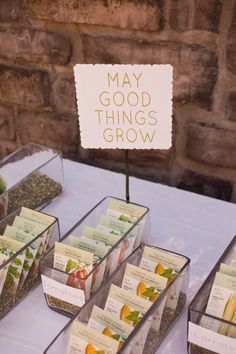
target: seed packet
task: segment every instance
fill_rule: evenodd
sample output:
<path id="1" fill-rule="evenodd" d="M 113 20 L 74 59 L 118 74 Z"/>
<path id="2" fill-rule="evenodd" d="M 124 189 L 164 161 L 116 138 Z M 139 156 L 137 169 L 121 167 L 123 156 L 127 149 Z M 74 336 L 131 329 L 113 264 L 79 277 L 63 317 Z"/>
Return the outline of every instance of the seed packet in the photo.
<path id="1" fill-rule="evenodd" d="M 91 286 L 92 278 L 91 276 L 86 279 L 86 278 L 91 271 L 93 266 L 93 253 L 82 250 L 59 242 L 55 242 L 54 263 L 54 268 L 58 269 L 66 273 L 72 274 L 68 276 L 67 274 L 58 272 L 54 272 L 53 279 L 57 281 L 72 287 L 79 288 L 85 291 L 85 296 L 87 300 L 90 295 Z"/>
<path id="2" fill-rule="evenodd" d="M 156 301 L 162 292 L 165 288 L 167 284 L 168 279 L 157 274 L 154 274 L 141 268 L 128 263 L 127 263 L 124 275 L 122 284 L 122 288 L 131 292 L 134 294 L 152 302 Z"/>
<path id="3" fill-rule="evenodd" d="M 144 269 L 160 275 L 168 279 L 167 285 L 173 280 L 183 267 L 186 262 L 185 258 L 175 254 L 159 249 L 146 246 L 145 245 L 140 265 L 140 267 Z M 177 306 L 181 285 L 182 281 L 182 277 L 178 277 L 180 278 L 171 286 L 167 299 L 166 306 L 173 310 L 175 310 Z"/>
<path id="4" fill-rule="evenodd" d="M 16 256 L 10 264 L 8 268 L 5 281 L 4 286 L 13 296 L 15 296 L 18 286 L 22 271 L 25 258 L 25 251 L 23 251 L 18 255 Z M 19 242 L 15 240 L 5 236 L 0 236 L 0 253 L 2 254 L 7 253 L 10 257 L 12 256 L 18 251 L 26 245 L 21 242 Z M 9 252 L 10 249 L 10 254 Z"/>
<path id="5" fill-rule="evenodd" d="M 20 288 L 23 285 L 32 266 L 36 258 L 39 248 L 41 244 L 41 240 L 37 239 L 36 241 L 32 243 L 29 247 L 26 248 L 24 264 L 23 263 L 23 268 L 19 284 Z M 35 238 L 34 236 L 19 229 L 13 226 L 8 225 L 5 230 L 4 232 L 4 236 L 6 236 L 10 238 L 18 241 L 24 244 L 24 245 L 29 243 L 30 242 Z"/>
<path id="6" fill-rule="evenodd" d="M 113 234 L 120 233 L 120 237 L 126 233 L 127 233 L 131 226 L 130 224 L 119 220 L 109 216 L 102 214 L 99 221 L 99 225 L 97 227 L 98 230 L 106 232 L 109 232 Z M 119 265 L 122 264 L 125 259 L 132 253 L 137 233 L 137 228 L 134 229 L 133 228 L 122 242 L 120 254 L 118 262 Z"/>
<path id="7" fill-rule="evenodd" d="M 45 246 L 47 234 L 47 232 L 42 232 L 46 229 L 45 225 L 41 224 L 19 216 L 16 216 L 13 222 L 12 226 L 14 226 L 18 228 L 18 229 L 30 234 L 36 238 L 39 234 L 43 234 L 40 236 L 41 242 L 41 244 L 38 250 L 38 255 L 37 253 L 36 259 L 40 259 L 43 254 L 45 250 Z"/>
<path id="8" fill-rule="evenodd" d="M 70 336 L 68 347 L 67 354 L 114 354 L 118 351 L 119 342 L 105 335 L 98 332 L 98 331 L 91 328 L 77 321 L 73 321 L 72 326 L 72 332 Z"/>
<path id="9" fill-rule="evenodd" d="M 232 276 L 218 272 L 217 271 L 208 301 L 206 311 L 206 313 L 225 320 L 231 322 L 236 323 L 236 277 Z M 229 327 L 226 323 L 222 323 L 219 327 L 219 322 L 213 319 L 209 319 L 208 323 L 206 323 L 206 320 L 201 323 L 203 326 L 215 331 L 223 335 L 227 335 L 228 327 Z"/>
<path id="10" fill-rule="evenodd" d="M 227 264 L 221 263 L 220 267 L 219 272 L 222 273 L 236 277 L 236 267 L 232 266 Z"/>
<path id="11" fill-rule="evenodd" d="M 99 244 L 101 245 L 91 243 L 89 238 L 82 239 L 74 236 L 73 235 L 69 235 L 68 240 L 68 244 L 71 246 L 76 247 L 89 252 L 93 253 L 94 256 L 93 261 L 93 268 L 96 267 L 93 272 L 92 280 L 91 289 L 92 292 L 96 291 L 100 286 L 102 282 L 104 275 L 106 264 L 105 260 L 102 262 L 109 249 L 103 244 Z"/>
<path id="12" fill-rule="evenodd" d="M 0 266 L 2 266 L 14 253 L 12 250 L 0 246 Z M 0 269 L 0 295 L 1 295 L 6 278 L 7 273 L 9 266 L 9 264 L 4 267 Z"/>
<path id="13" fill-rule="evenodd" d="M 236 248 L 235 246 L 232 253 L 230 265 L 236 267 Z"/>
<path id="14" fill-rule="evenodd" d="M 108 312 L 113 316 L 127 323 L 133 327 L 135 327 L 139 322 L 150 307 L 152 303 L 124 289 L 118 287 L 112 284 L 110 288 L 109 294 L 106 302 L 105 309 Z"/>
<path id="15" fill-rule="evenodd" d="M 110 249 L 119 241 L 120 237 L 119 235 L 113 234 L 105 231 L 101 231 L 97 229 L 87 226 L 85 226 L 82 232 L 82 237 L 85 237 L 97 242 L 102 243 Z M 118 261 L 121 251 L 121 246 L 119 243 L 112 251 L 107 257 L 107 261 L 106 268 L 104 276 L 104 278 L 108 277 L 117 267 Z"/>
<path id="16" fill-rule="evenodd" d="M 38 223 L 47 227 L 48 227 L 55 222 L 56 219 L 53 217 L 34 210 L 23 207 L 22 207 L 20 212 L 20 216 L 22 217 Z M 46 237 L 45 248 L 44 246 L 44 251 L 48 249 L 49 247 L 54 225 L 53 226 L 49 228 L 46 232 L 47 233 Z"/>
<path id="17" fill-rule="evenodd" d="M 127 203 L 123 201 L 121 201 L 117 199 L 111 199 L 108 208 L 106 215 L 113 217 L 121 221 L 133 224 L 139 220 L 145 213 L 147 209 L 141 206 L 135 205 L 131 203 Z M 140 220 L 140 221 L 137 226 L 137 229 L 135 230 L 136 234 L 135 246 L 133 247 L 136 248 L 140 244 L 142 237 L 143 229 L 145 221 L 145 217 Z"/>
<path id="18" fill-rule="evenodd" d="M 112 316 L 106 311 L 94 305 L 93 308 L 89 321 L 88 326 L 98 331 L 99 332 L 104 334 L 118 341 L 119 341 L 119 348 L 120 350 L 122 346 L 129 335 L 132 331 L 133 327 L 121 320 Z"/>
<path id="19" fill-rule="evenodd" d="M 112 284 L 111 286 L 105 306 L 105 310 L 112 316 L 121 320 L 134 327 L 138 324 L 145 314 L 150 307 L 152 303 L 124 289 L 118 287 Z M 132 346 L 132 352 L 138 354 L 143 352 L 143 348 L 145 344 L 148 332 L 151 324 L 152 319 L 151 317 L 143 324 L 141 332 L 140 330 L 138 336 Z"/>

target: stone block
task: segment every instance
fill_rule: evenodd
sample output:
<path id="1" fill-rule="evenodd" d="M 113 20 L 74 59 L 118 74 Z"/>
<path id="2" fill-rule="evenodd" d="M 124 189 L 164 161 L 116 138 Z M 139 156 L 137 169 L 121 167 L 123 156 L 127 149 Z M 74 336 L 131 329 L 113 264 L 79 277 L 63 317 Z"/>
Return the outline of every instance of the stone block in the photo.
<path id="1" fill-rule="evenodd" d="M 21 12 L 20 7 L 20 0 L 1 0 L 0 3 L 0 21 L 3 22 L 9 22 L 18 20 L 20 17 Z"/>
<path id="2" fill-rule="evenodd" d="M 236 130 L 228 129 L 218 126 L 214 125 L 210 125 L 203 123 L 188 123 L 186 130 L 187 132 L 186 155 L 191 159 L 211 165 L 216 166 L 228 168 L 236 168 Z"/>
<path id="3" fill-rule="evenodd" d="M 26 144 L 30 142 L 40 143 L 40 144 L 59 149 L 66 153 L 72 153 L 77 151 L 78 136 L 78 127 L 76 118 L 73 116 L 62 116 L 56 115 L 52 113 L 46 112 L 37 112 L 21 111 L 18 118 L 18 130 L 17 128 L 18 135 L 22 144 Z"/>
<path id="4" fill-rule="evenodd" d="M 234 91 L 235 92 L 230 92 L 226 100 L 226 117 L 230 120 L 236 122 L 236 92 Z"/>
<path id="5" fill-rule="evenodd" d="M 49 78 L 47 72 L 36 70 L 29 70 L 17 67 L 12 67 L 0 64 L 0 97 L 2 101 L 22 105 L 33 107 L 45 106 L 49 105 L 50 85 Z"/>
<path id="6" fill-rule="evenodd" d="M 231 24 L 229 30 L 226 43 L 226 59 L 227 67 L 231 72 L 234 75 L 236 75 L 236 44 L 235 46 L 236 40 L 235 42 L 236 34 L 236 3 L 235 3 L 233 11 L 233 15 Z"/>
<path id="7" fill-rule="evenodd" d="M 15 130 L 14 113 L 12 108 L 6 106 L 0 105 L 0 139 L 3 140 L 14 140 L 15 138 Z"/>
<path id="8" fill-rule="evenodd" d="M 121 28 L 128 28 L 132 29 L 156 31 L 163 27 L 163 13 L 162 9 L 163 5 L 163 1 L 159 1 L 151 0 L 147 1 L 135 0 L 124 1 L 116 0 L 106 0 L 102 1 L 98 0 L 89 1 L 67 0 L 55 0 L 51 1 L 45 0 L 22 0 L 24 15 L 27 18 L 33 18 L 44 19 L 52 21 L 68 23 L 78 23 L 85 24 L 109 26 Z"/>
<path id="9" fill-rule="evenodd" d="M 75 113 L 77 112 L 76 105 L 76 101 L 75 86 L 74 79 L 66 77 L 59 77 L 53 84 L 53 95 L 55 107 L 57 111 L 62 112 L 70 112 Z"/>
<path id="10" fill-rule="evenodd" d="M 165 41 L 153 41 L 129 39 L 123 39 L 110 36 L 97 36 L 84 33 L 82 36 L 82 45 L 85 63 L 109 63 L 113 64 L 117 63 L 128 64 L 164 64 L 168 63 L 173 65 L 174 71 L 174 99 L 180 101 L 189 101 L 194 102 L 204 108 L 211 109 L 213 91 L 216 83 L 218 72 L 218 59 L 214 51 L 208 48 L 198 45 L 190 45 L 179 42 Z"/>
<path id="11" fill-rule="evenodd" d="M 222 0 L 190 0 L 172 0 L 171 3 L 170 20 L 171 28 L 177 31 L 198 30 L 204 30 L 212 32 L 218 32 L 219 28 L 220 19 L 222 10 Z"/>
<path id="12" fill-rule="evenodd" d="M 178 188 L 212 197 L 226 201 L 230 201 L 232 196 L 233 189 L 233 185 L 231 181 L 224 179 L 217 178 L 213 176 L 206 176 L 190 170 L 186 170 L 183 175 L 178 184 Z"/>
<path id="13" fill-rule="evenodd" d="M 45 64 L 57 64 L 59 65 L 66 64 L 70 61 L 72 50 L 72 45 L 69 37 L 58 33 L 40 30 L 23 28 L 13 28 L 9 29 L 1 27 L 0 30 L 0 57 L 15 60 L 23 60 L 33 62 L 39 62 Z"/>

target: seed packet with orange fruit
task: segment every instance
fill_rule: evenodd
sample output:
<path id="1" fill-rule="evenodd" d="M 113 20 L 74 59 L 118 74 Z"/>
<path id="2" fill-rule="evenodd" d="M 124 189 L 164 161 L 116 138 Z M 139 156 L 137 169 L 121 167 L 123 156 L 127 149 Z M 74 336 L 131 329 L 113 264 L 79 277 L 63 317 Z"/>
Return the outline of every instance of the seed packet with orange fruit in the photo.
<path id="1" fill-rule="evenodd" d="M 122 284 L 122 288 L 123 288 L 143 298 L 152 302 L 156 301 L 161 293 L 165 288 L 167 284 L 168 279 L 157 274 L 152 273 L 134 265 L 127 263 L 124 275 Z"/>
<path id="2" fill-rule="evenodd" d="M 68 244 L 74 247 L 93 253 L 94 256 L 93 261 L 93 268 L 95 268 L 93 272 L 92 280 L 91 289 L 92 292 L 96 291 L 100 286 L 102 282 L 106 266 L 106 262 L 104 258 L 107 253 L 109 249 L 108 248 L 105 244 L 95 244 L 91 242 L 89 238 L 84 238 L 82 239 L 78 237 L 71 235 L 69 235 L 68 240 Z"/>
<path id="3" fill-rule="evenodd" d="M 152 247 L 146 246 L 145 245 L 140 264 L 140 267 L 153 273 L 158 274 L 168 279 L 167 285 L 171 283 L 174 278 L 176 277 L 187 261 L 185 257 L 160 249 Z M 166 306 L 175 311 L 177 305 L 182 281 L 182 277 L 180 278 L 171 286 L 169 291 Z"/>
<path id="4" fill-rule="evenodd" d="M 105 306 L 105 310 L 117 318 L 125 322 L 133 327 L 135 327 L 143 317 L 152 304 L 148 301 L 134 294 L 127 290 L 118 287 L 113 284 L 111 286 Z"/>
<path id="5" fill-rule="evenodd" d="M 69 341 L 67 352 L 67 354 L 76 354 L 74 353 L 83 354 L 114 354 L 118 352 L 119 346 L 119 342 L 114 339 L 107 336 L 94 329 L 83 324 L 75 320 L 72 324 L 72 330 Z"/>
<path id="6" fill-rule="evenodd" d="M 59 242 L 55 242 L 54 261 L 53 267 L 62 271 L 66 273 L 63 273 L 55 271 L 52 276 L 53 279 L 59 282 L 67 285 L 73 287 L 81 289 L 85 291 L 85 298 L 88 299 L 90 295 L 91 286 L 92 280 L 92 276 L 87 277 L 91 271 L 93 266 L 93 260 L 94 256 L 93 253 Z"/>
<path id="7" fill-rule="evenodd" d="M 106 311 L 94 305 L 93 308 L 89 321 L 88 326 L 118 341 L 119 341 L 119 349 L 120 349 L 129 335 L 132 331 L 133 327 L 121 320 L 112 316 Z"/>

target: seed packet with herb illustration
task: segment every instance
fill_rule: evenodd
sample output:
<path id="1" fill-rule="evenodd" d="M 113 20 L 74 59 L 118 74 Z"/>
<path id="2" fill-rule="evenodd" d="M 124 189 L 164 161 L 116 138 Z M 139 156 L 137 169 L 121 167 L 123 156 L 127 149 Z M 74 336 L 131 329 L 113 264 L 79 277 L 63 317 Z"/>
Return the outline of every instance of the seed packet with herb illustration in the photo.
<path id="1" fill-rule="evenodd" d="M 88 326 L 107 336 L 119 341 L 119 348 L 120 350 L 125 341 L 133 329 L 133 327 L 121 320 L 112 316 L 106 311 L 94 305 L 93 308 L 89 321 Z"/>
<path id="2" fill-rule="evenodd" d="M 6 262 L 14 253 L 13 251 L 4 247 L 0 247 L 0 266 L 1 266 L 6 263 Z M 7 265 L 0 269 L 0 295 L 1 295 L 6 278 L 7 273 L 9 266 L 9 264 L 7 264 Z"/>
<path id="3" fill-rule="evenodd" d="M 232 276 L 218 272 L 217 271 L 214 281 L 208 301 L 206 312 L 207 314 L 215 316 L 236 324 L 236 277 Z M 213 319 L 209 319 L 206 324 L 206 319 L 202 321 L 201 325 L 217 332 L 223 335 L 227 335 L 229 328 L 228 324 L 222 323 L 219 327 L 219 322 Z"/>
<path id="4" fill-rule="evenodd" d="M 106 215 L 113 217 L 120 220 L 121 221 L 133 224 L 139 220 L 145 213 L 147 209 L 141 206 L 136 205 L 115 199 L 111 199 L 108 208 Z M 142 237 L 143 229 L 145 221 L 145 218 L 141 218 L 143 219 L 138 223 L 136 231 L 134 228 L 134 231 L 136 235 L 135 247 L 137 247 L 140 243 Z"/>
<path id="5" fill-rule="evenodd" d="M 177 275 L 181 270 L 187 261 L 184 257 L 159 249 L 146 246 L 145 245 L 140 265 L 140 267 L 144 269 L 167 278 L 168 280 L 167 285 L 171 283 L 171 282 Z M 166 306 L 171 309 L 175 310 L 177 306 L 181 285 L 183 277 L 179 277 L 179 279 L 172 285 L 168 294 L 167 299 Z"/>
<path id="6" fill-rule="evenodd" d="M 127 263 L 124 275 L 122 284 L 122 288 L 131 292 L 143 298 L 152 302 L 156 301 L 162 292 L 165 288 L 167 284 L 168 279 L 157 274 L 152 273 L 134 265 Z"/>
<path id="7" fill-rule="evenodd" d="M 23 252 L 16 256 L 9 266 L 7 272 L 4 287 L 5 288 L 14 296 L 16 293 L 21 275 L 25 258 L 25 251 L 23 251 Z M 11 250 L 9 257 L 10 255 L 10 257 L 16 253 L 18 251 L 26 245 L 21 242 L 19 242 L 15 240 L 5 236 L 0 236 L 0 249 L 1 249 L 0 253 L 4 254 L 3 253 L 8 250 Z"/>
<path id="8" fill-rule="evenodd" d="M 102 334 L 95 330 L 77 321 L 73 321 L 72 326 L 72 331 L 70 336 L 67 354 L 115 354 L 118 350 L 119 342 L 103 334 Z"/>
<path id="9" fill-rule="evenodd" d="M 112 284 L 110 288 L 109 294 L 106 302 L 105 309 L 108 312 L 113 316 L 125 322 L 133 327 L 135 327 L 139 322 L 152 304 L 148 301 L 124 289 L 118 287 Z"/>
<path id="10" fill-rule="evenodd" d="M 20 212 L 20 216 L 22 217 L 38 223 L 47 227 L 48 227 L 53 223 L 54 223 L 56 219 L 54 217 L 47 215 L 44 214 L 34 210 L 23 207 L 22 207 Z M 46 232 L 46 240 L 45 244 L 44 251 L 47 250 L 50 244 L 50 242 L 53 230 L 54 224 L 53 226 L 49 228 Z"/>
<path id="11" fill-rule="evenodd" d="M 42 233 L 45 229 L 46 228 L 45 225 L 35 222 L 19 216 L 16 216 L 14 220 L 12 225 L 18 228 L 18 229 L 30 234 L 35 237 L 36 237 L 41 234 L 43 234 L 40 236 L 41 242 L 41 244 L 39 249 L 38 252 L 37 258 L 40 258 L 42 255 L 45 249 L 45 247 L 47 232 Z"/>
<path id="12" fill-rule="evenodd" d="M 86 278 L 91 271 L 92 271 L 94 254 L 90 252 L 58 242 L 55 243 L 54 262 L 54 268 L 58 269 L 64 272 L 71 274 L 69 276 L 63 273 L 58 272 L 54 272 L 53 279 L 69 286 L 81 289 L 85 291 L 85 298 L 88 299 L 90 295 L 92 276 Z"/>
<path id="13" fill-rule="evenodd" d="M 87 226 L 85 226 L 82 232 L 82 238 L 85 237 L 97 242 L 102 243 L 110 249 L 119 241 L 120 237 L 119 235 L 113 234 L 105 231 L 101 231 L 97 229 Z M 114 248 L 107 258 L 107 262 L 106 267 L 104 278 L 105 278 L 109 275 L 116 269 L 120 255 L 121 251 L 121 246 L 120 244 Z"/>
<path id="14" fill-rule="evenodd" d="M 105 260 L 102 262 L 109 249 L 103 244 L 99 244 L 101 245 L 91 243 L 89 238 L 85 239 L 86 240 L 70 235 L 68 238 L 68 244 L 71 246 L 76 247 L 89 252 L 93 253 L 94 257 L 93 262 L 93 269 L 94 269 L 92 278 L 91 291 L 93 292 L 97 290 L 100 286 L 102 282 L 104 275 L 106 264 Z"/>
<path id="15" fill-rule="evenodd" d="M 39 248 L 41 244 L 41 240 L 37 238 L 37 240 L 33 242 L 30 246 L 26 248 L 24 264 L 23 263 L 23 268 L 19 284 L 20 287 L 22 287 L 33 264 L 36 258 Z M 4 236 L 6 236 L 10 238 L 18 241 L 24 244 L 25 245 L 32 241 L 35 237 L 30 234 L 23 231 L 13 226 L 8 225 L 5 230 L 4 232 Z"/>
<path id="16" fill-rule="evenodd" d="M 99 221 L 99 225 L 96 227 L 101 231 L 109 232 L 113 234 L 120 233 L 120 236 L 124 235 L 130 228 L 132 224 L 127 223 L 106 215 L 102 214 Z M 121 246 L 121 250 L 118 262 L 119 265 L 132 253 L 137 233 L 137 228 L 131 230 L 126 238 L 122 242 Z"/>

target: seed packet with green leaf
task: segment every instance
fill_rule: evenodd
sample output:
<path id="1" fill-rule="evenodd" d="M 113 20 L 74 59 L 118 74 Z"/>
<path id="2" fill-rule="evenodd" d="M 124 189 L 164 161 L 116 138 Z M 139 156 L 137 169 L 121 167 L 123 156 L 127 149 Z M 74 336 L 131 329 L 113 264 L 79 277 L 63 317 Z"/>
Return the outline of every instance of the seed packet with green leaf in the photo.
<path id="1" fill-rule="evenodd" d="M 82 240 L 84 236 L 85 237 L 91 240 L 100 244 L 104 244 L 110 250 L 112 247 L 116 245 L 120 238 L 120 236 L 115 234 L 100 230 L 87 226 L 85 226 L 82 232 L 82 236 L 81 238 Z M 104 279 L 108 276 L 116 269 L 120 255 L 121 251 L 121 245 L 117 245 L 112 251 L 107 258 L 106 271 L 105 269 Z"/>
<path id="2" fill-rule="evenodd" d="M 98 331 L 99 332 L 104 334 L 118 341 L 119 341 L 119 349 L 120 349 L 129 335 L 132 331 L 133 327 L 121 320 L 112 316 L 106 311 L 94 305 L 93 308 L 89 321 L 88 326 Z"/>
<path id="3" fill-rule="evenodd" d="M 93 272 L 92 282 L 91 287 L 91 291 L 93 292 L 97 290 L 100 286 L 102 282 L 104 275 L 106 264 L 105 260 L 102 262 L 109 249 L 108 248 L 105 244 L 100 244 L 100 245 L 92 243 L 91 242 L 89 238 L 85 238 L 85 240 L 75 236 L 71 235 L 70 234 L 67 240 L 68 240 L 68 244 L 71 246 L 93 253 L 94 256 L 93 261 L 93 268 L 96 267 Z"/>
<path id="4" fill-rule="evenodd" d="M 119 342 L 112 338 L 110 338 L 94 329 L 83 324 L 75 320 L 74 320 L 72 324 L 72 328 L 68 346 L 67 354 L 73 354 L 77 353 L 82 354 L 116 354 L 119 348 Z"/>
<path id="5" fill-rule="evenodd" d="M 34 262 L 36 259 L 37 254 L 41 244 L 41 239 L 38 239 L 26 248 L 25 258 L 23 266 L 23 270 L 21 276 L 19 284 L 19 287 L 22 287 Z M 6 236 L 14 240 L 16 240 L 24 244 L 25 245 L 32 241 L 35 237 L 32 235 L 21 230 L 20 230 L 14 226 L 10 226 L 8 225 L 5 230 L 4 232 L 4 236 Z"/>
<path id="6" fill-rule="evenodd" d="M 140 267 L 153 273 L 158 274 L 168 279 L 167 285 L 171 283 L 172 281 L 177 275 L 186 263 L 187 262 L 186 258 L 161 249 L 153 248 L 145 245 L 142 257 Z M 170 289 L 167 300 L 166 305 L 169 309 L 175 310 L 177 306 L 181 285 L 183 277 L 179 277 L 179 279 L 174 283 Z"/>
<path id="7" fill-rule="evenodd" d="M 156 301 L 162 292 L 165 288 L 167 284 L 168 279 L 164 277 L 157 274 L 152 273 L 134 265 L 127 263 L 124 275 L 122 284 L 122 288 L 126 289 L 134 294 L 152 302 Z"/>
<path id="8" fill-rule="evenodd" d="M 20 213 L 20 217 L 22 217 L 28 219 L 37 223 L 45 226 L 45 228 L 49 227 L 51 225 L 56 221 L 55 217 L 47 215 L 37 211 L 23 207 L 22 206 Z M 51 238 L 54 226 L 53 224 L 53 226 L 49 228 L 46 232 L 46 240 L 44 248 L 44 253 L 49 247 Z"/>
<path id="9" fill-rule="evenodd" d="M 131 203 L 127 203 L 124 201 L 112 198 L 109 203 L 108 209 L 106 213 L 107 216 L 113 217 L 119 220 L 127 223 L 132 224 L 136 222 L 140 219 L 142 218 L 134 230 L 136 237 L 134 249 L 135 248 L 140 244 L 142 237 L 143 229 L 145 221 L 145 217 L 143 217 L 143 216 L 147 210 L 146 208 Z"/>
<path id="10" fill-rule="evenodd" d="M 135 327 L 139 322 L 150 307 L 151 303 L 147 300 L 140 297 L 134 294 L 127 290 L 118 287 L 112 284 L 110 288 L 109 294 L 106 302 L 105 309 L 107 311 L 112 315 L 117 318 L 125 322 L 133 327 Z"/>
<path id="11" fill-rule="evenodd" d="M 5 281 L 4 286 L 13 296 L 15 296 L 23 269 L 23 266 L 25 258 L 26 251 L 22 251 L 19 255 L 15 256 L 14 260 L 11 262 L 8 268 Z M 0 253 L 4 253 L 4 250 L 11 250 L 11 252 L 10 257 L 26 245 L 23 243 L 10 238 L 5 236 L 0 236 L 0 249 L 1 249 Z"/>
<path id="12" fill-rule="evenodd" d="M 222 263 L 221 262 L 219 272 L 222 273 L 232 276 L 236 277 L 236 267 L 226 264 Z"/>
<path id="13" fill-rule="evenodd" d="M 42 255 L 45 249 L 45 247 L 47 232 L 43 233 L 43 232 L 45 229 L 45 225 L 41 224 L 19 216 L 16 216 L 13 222 L 12 226 L 14 226 L 18 228 L 18 229 L 30 234 L 35 237 L 36 237 L 41 234 L 40 238 L 41 240 L 41 244 L 39 250 L 39 255 Z"/>
<path id="14" fill-rule="evenodd" d="M 81 289 L 85 291 L 85 298 L 88 299 L 90 295 L 92 279 L 92 276 L 87 277 L 90 272 L 92 271 L 94 254 L 90 252 L 65 244 L 56 241 L 55 246 L 54 259 L 54 263 L 53 267 L 62 271 L 65 272 L 63 273 L 55 271 L 53 274 L 53 279 L 59 282 L 67 285 L 73 287 Z M 66 274 L 65 273 L 72 274 L 70 275 Z"/>
<path id="15" fill-rule="evenodd" d="M 111 234 L 116 233 L 120 233 L 120 236 L 124 235 L 131 228 L 132 224 L 124 222 L 109 216 L 102 214 L 99 221 L 99 225 L 97 227 L 98 230 L 111 233 Z M 120 257 L 119 255 L 118 263 L 119 265 L 123 263 L 126 258 L 132 253 L 134 246 L 138 230 L 135 228 L 127 234 L 127 237 L 122 241 L 121 248 Z"/>
<path id="16" fill-rule="evenodd" d="M 6 263 L 6 262 L 14 253 L 13 251 L 4 247 L 0 247 L 0 266 L 1 266 Z M 9 266 L 9 264 L 0 269 L 0 296 L 2 292 L 2 291 L 5 281 L 7 273 Z"/>

